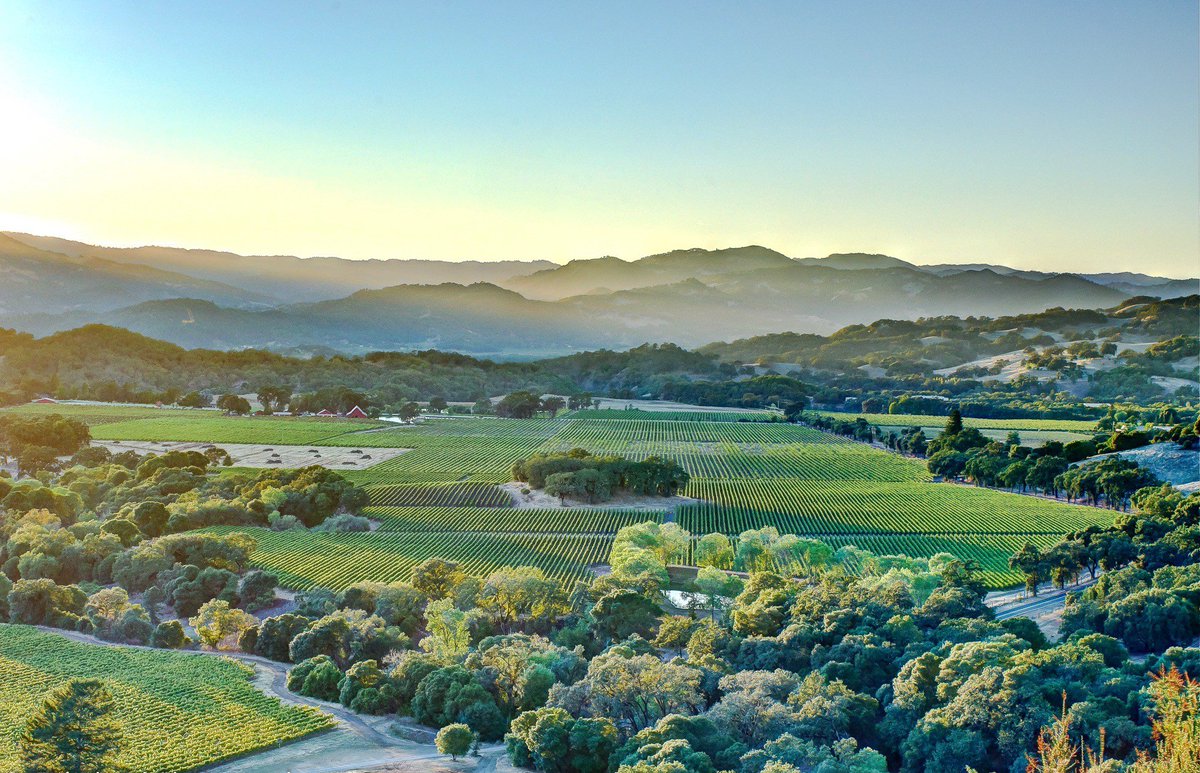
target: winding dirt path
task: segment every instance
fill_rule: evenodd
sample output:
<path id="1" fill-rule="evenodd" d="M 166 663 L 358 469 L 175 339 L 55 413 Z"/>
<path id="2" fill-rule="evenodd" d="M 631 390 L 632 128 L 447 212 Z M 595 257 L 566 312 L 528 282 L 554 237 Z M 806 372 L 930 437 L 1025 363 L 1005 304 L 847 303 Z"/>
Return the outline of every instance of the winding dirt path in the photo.
<path id="1" fill-rule="evenodd" d="M 337 724 L 330 731 L 309 735 L 276 747 L 260 750 L 236 759 L 202 768 L 211 773 L 272 773 L 285 770 L 300 773 L 336 773 L 443 759 L 430 742 L 420 742 L 387 733 L 339 704 L 317 700 L 288 691 L 286 684 L 288 665 L 245 653 L 202 650 L 175 650 L 183 654 L 201 657 L 227 657 L 250 665 L 256 672 L 254 686 L 287 704 L 311 706 L 333 716 Z M 103 641 L 95 636 L 37 625 L 40 630 L 90 645 L 150 650 L 156 648 Z M 501 745 L 485 744 L 485 756 L 493 757 L 504 750 Z"/>

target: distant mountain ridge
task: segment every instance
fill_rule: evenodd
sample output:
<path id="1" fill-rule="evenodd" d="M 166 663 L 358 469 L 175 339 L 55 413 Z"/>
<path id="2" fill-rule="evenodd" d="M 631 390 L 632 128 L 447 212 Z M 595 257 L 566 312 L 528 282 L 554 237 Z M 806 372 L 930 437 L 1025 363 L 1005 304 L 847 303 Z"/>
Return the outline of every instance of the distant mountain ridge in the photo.
<path id="1" fill-rule="evenodd" d="M 147 300 L 177 297 L 195 297 L 232 306 L 262 307 L 272 305 L 273 299 L 236 286 L 149 266 L 116 262 L 97 257 L 68 255 L 46 251 L 19 241 L 0 232 L 0 316 L 51 310 L 67 311 L 75 309 L 110 310 Z"/>
<path id="2" fill-rule="evenodd" d="M 94 257 L 117 263 L 157 267 L 211 281 L 231 284 L 275 299 L 276 304 L 292 302 L 326 300 L 345 296 L 361 289 L 374 289 L 403 284 L 434 284 L 450 282 L 496 281 L 557 266 L 549 261 L 465 261 L 461 262 L 422 260 L 352 260 L 334 257 L 299 258 L 294 256 L 247 256 L 221 251 L 150 246 L 134 248 L 99 247 L 65 239 L 4 231 L 7 237 L 42 250 L 72 257 Z M 0 261 L 7 254 L 0 247 Z"/>
<path id="3" fill-rule="evenodd" d="M 224 252 L 167 248 L 105 248 L 49 237 L 0 233 L 0 291 L 0 324 L 43 335 L 95 322 L 114 325 L 190 347 L 359 351 L 434 348 L 500 356 L 537 356 L 600 348 L 625 348 L 647 342 L 672 342 L 687 346 L 786 331 L 827 334 L 845 326 L 878 320 L 942 316 L 1000 316 L 1039 312 L 1049 308 L 1107 308 L 1134 296 L 1177 297 L 1197 292 L 1198 280 L 1174 280 L 1133 273 L 1080 275 L 1025 271 L 983 264 L 917 266 L 891 256 L 855 253 L 796 259 L 758 245 L 717 250 L 677 250 L 630 261 L 607 257 L 555 265 L 542 260 L 498 263 L 245 256 Z"/>

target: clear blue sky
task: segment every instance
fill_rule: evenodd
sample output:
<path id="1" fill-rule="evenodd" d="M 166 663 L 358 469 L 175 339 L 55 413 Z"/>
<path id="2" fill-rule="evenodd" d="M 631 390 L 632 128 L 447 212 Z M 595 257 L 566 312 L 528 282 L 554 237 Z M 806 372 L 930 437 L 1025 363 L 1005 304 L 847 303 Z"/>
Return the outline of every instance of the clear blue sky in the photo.
<path id="1" fill-rule="evenodd" d="M 245 3 L 7 1 L 0 8 L 0 103 L 10 106 L 0 137 L 0 227 L 55 233 L 107 244 L 165 243 L 253 252 L 382 257 L 569 259 L 611 254 L 627 258 L 678 247 L 765 244 L 797 257 L 840 251 L 881 251 L 919 262 L 976 260 L 1063 271 L 1137 270 L 1176 275 L 1200 274 L 1197 3 L 1193 2 L 682 3 Z"/>

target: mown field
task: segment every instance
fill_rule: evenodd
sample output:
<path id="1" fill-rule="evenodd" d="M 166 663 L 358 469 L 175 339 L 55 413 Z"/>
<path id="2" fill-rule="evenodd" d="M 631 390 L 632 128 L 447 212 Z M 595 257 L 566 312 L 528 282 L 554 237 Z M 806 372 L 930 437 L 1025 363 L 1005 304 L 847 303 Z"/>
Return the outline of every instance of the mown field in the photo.
<path id="1" fill-rule="evenodd" d="M 201 442 L 296 445 L 311 444 L 330 444 L 331 439 L 341 435 L 390 426 L 384 422 L 335 418 L 267 416 L 228 416 L 216 410 L 69 404 L 30 404 L 4 409 L 6 413 L 29 415 L 59 414 L 78 418 L 89 424 L 93 438 L 100 440 Z"/>
<path id="2" fill-rule="evenodd" d="M 170 441 L 296 445 L 328 445 L 333 440 L 348 433 L 372 429 L 381 425 L 377 423 L 336 419 L 250 417 L 210 415 L 206 412 L 198 415 L 169 415 L 103 424 L 92 427 L 92 436 L 99 440 L 147 441 Z"/>
<path id="3" fill-rule="evenodd" d="M 682 494 L 698 501 L 677 506 L 672 517 L 695 535 L 716 531 L 734 536 L 746 529 L 773 526 L 781 532 L 813 536 L 837 546 L 852 544 L 876 552 L 927 556 L 943 551 L 980 561 L 993 587 L 1016 584 L 1020 578 L 1006 566 L 1010 554 L 1027 542 L 1049 544 L 1066 532 L 1112 522 L 1112 512 L 959 484 L 932 484 L 923 462 L 809 428 L 732 413 L 590 410 L 525 421 L 482 417 L 439 417 L 415 426 L 329 420 L 260 417 L 238 419 L 207 412 L 127 417 L 93 426 L 96 436 L 127 439 L 247 442 L 414 449 L 388 461 L 342 474 L 367 488 L 372 502 L 366 514 L 380 524 L 375 532 L 352 534 L 254 532 L 260 543 L 253 562 L 279 573 L 285 585 L 344 587 L 357 581 L 405 579 L 415 564 L 434 555 L 459 560 L 473 572 L 484 573 L 501 566 L 531 564 L 567 581 L 588 575 L 588 565 L 607 562 L 612 536 L 623 526 L 643 520 L 663 521 L 667 513 L 590 507 L 515 509 L 507 493 L 494 485 L 509 480 L 512 463 L 535 452 L 585 448 L 592 452 L 638 459 L 654 454 L 677 460 L 693 478 Z M 989 425 L 985 431 L 1074 432 L 1091 423 L 968 419 L 967 425 Z M 936 417 L 864 416 L 922 423 Z M 113 417 L 98 409 L 89 415 Z"/>
<path id="4" fill-rule="evenodd" d="M 19 773 L 23 770 L 15 744 L 28 718 L 49 691 L 71 678 L 103 678 L 113 691 L 117 717 L 124 727 L 123 747 L 119 759 L 128 770 L 172 773 L 209 765 L 332 727 L 333 719 L 309 707 L 286 706 L 252 686 L 250 669 L 232 660 L 158 650 L 154 651 L 79 643 L 26 626 L 0 625 L 0 773 Z"/>

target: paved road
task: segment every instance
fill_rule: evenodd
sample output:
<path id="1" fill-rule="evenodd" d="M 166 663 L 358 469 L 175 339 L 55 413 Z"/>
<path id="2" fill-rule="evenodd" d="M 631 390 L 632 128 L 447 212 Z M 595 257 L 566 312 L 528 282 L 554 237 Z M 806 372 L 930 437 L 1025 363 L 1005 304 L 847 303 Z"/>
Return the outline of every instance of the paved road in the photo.
<path id="1" fill-rule="evenodd" d="M 1053 590 L 1017 603 L 1004 605 L 1002 609 L 993 607 L 998 620 L 1002 620 L 1020 617 L 1027 617 L 1033 619 L 1062 608 L 1064 606 L 1067 593 L 1081 591 L 1094 584 L 1095 580 L 1087 580 L 1065 590 Z"/>

